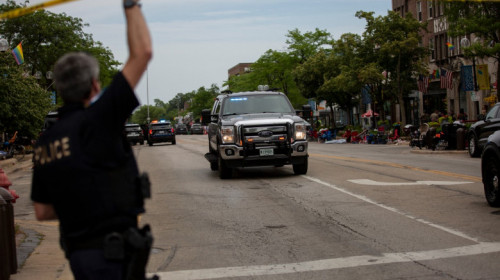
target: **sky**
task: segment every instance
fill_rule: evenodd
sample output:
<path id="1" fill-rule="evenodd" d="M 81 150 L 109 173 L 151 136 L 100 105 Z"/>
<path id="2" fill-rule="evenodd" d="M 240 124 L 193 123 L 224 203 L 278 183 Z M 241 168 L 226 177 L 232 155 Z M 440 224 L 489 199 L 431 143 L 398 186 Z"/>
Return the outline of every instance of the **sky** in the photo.
<path id="1" fill-rule="evenodd" d="M 142 9 L 150 30 L 153 42 L 153 58 L 149 65 L 148 70 L 137 87 L 136 92 L 142 104 L 154 104 L 155 98 L 167 103 L 179 93 L 186 93 L 215 84 L 223 90 L 223 84 L 228 78 L 228 70 L 239 63 L 255 61 L 269 49 L 282 51 L 286 49 L 286 33 L 296 28 L 302 33 L 313 31 L 317 28 L 328 31 L 336 40 L 344 33 L 354 33 L 361 34 L 364 30 L 366 22 L 355 17 L 357 10 L 372 11 L 377 15 L 386 15 L 391 8 L 391 0 L 142 0 Z M 128 55 L 126 40 L 125 19 L 122 6 L 122 0 L 78 0 L 51 7 L 46 10 L 56 13 L 65 13 L 70 16 L 80 18 L 90 26 L 83 30 L 93 36 L 94 40 L 101 42 L 113 52 L 115 59 L 123 63 Z M 30 5 L 42 3 L 47 0 L 30 0 Z"/>

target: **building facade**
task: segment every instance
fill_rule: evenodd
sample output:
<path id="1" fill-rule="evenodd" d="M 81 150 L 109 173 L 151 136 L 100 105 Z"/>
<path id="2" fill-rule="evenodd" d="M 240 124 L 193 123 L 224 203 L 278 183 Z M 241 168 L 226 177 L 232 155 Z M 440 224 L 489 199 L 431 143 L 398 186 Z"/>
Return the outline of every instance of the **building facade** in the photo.
<path id="1" fill-rule="evenodd" d="M 251 65 L 254 63 L 238 63 L 238 64 L 234 66 L 228 70 L 228 77 L 237 76 L 247 73 L 249 73 L 251 70 Z"/>
<path id="2" fill-rule="evenodd" d="M 455 118 L 461 112 L 468 114 L 468 120 L 475 121 L 483 109 L 487 109 L 497 102 L 496 98 L 497 88 L 496 73 L 497 69 L 493 59 L 476 57 L 472 59 L 463 57 L 463 47 L 482 39 L 470 34 L 455 38 L 448 36 L 448 25 L 445 14 L 444 6 L 446 2 L 442 1 L 420 0 L 392 0 L 392 9 L 403 17 L 411 14 L 421 22 L 427 22 L 427 32 L 422 33 L 422 44 L 431 51 L 427 61 L 428 65 L 428 86 L 410 94 L 418 103 L 419 115 L 430 114 L 435 111 L 439 111 L 445 114 L 454 114 Z"/>

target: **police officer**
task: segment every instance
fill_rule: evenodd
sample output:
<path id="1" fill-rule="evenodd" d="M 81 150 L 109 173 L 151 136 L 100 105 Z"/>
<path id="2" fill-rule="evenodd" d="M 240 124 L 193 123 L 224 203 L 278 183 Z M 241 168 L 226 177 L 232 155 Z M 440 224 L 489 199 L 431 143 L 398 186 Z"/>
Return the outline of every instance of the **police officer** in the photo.
<path id="1" fill-rule="evenodd" d="M 144 279 L 144 270 L 149 252 L 140 251 L 143 241 L 150 244 L 152 239 L 146 229 L 138 230 L 137 215 L 144 211 L 143 197 L 137 165 L 132 151 L 122 133 L 126 119 L 139 104 L 134 91 L 152 56 L 152 46 L 149 31 L 137 0 L 123 0 L 124 11 L 126 19 L 129 56 L 121 72 L 116 75 L 111 83 L 102 93 L 99 81 L 99 66 L 96 59 L 85 53 L 69 53 L 60 58 L 54 65 L 55 85 L 65 105 L 59 109 L 60 120 L 42 135 L 36 145 L 34 156 L 35 166 L 33 176 L 31 197 L 34 202 L 35 215 L 38 220 L 58 219 L 60 223 L 61 244 L 70 263 L 75 279 Z M 130 267 L 137 267 L 137 259 L 142 267 L 139 273 L 130 271 Z"/>

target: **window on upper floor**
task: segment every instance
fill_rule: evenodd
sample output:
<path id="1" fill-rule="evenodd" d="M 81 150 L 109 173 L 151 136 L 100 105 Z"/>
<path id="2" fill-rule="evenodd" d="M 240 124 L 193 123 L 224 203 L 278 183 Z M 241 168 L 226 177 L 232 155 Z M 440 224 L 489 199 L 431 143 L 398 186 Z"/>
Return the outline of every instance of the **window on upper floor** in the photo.
<path id="1" fill-rule="evenodd" d="M 433 12 L 434 5 L 434 1 L 429 1 L 427 2 L 428 14 L 428 18 L 431 19 L 432 19 L 434 15 Z"/>
<path id="2" fill-rule="evenodd" d="M 436 58 L 435 47 L 434 38 L 429 38 L 429 49 L 431 53 L 431 61 L 435 60 Z"/>
<path id="3" fill-rule="evenodd" d="M 440 3 L 436 3 L 437 9 L 437 16 L 443 16 L 444 14 L 444 6 L 443 2 L 438 2 Z"/>
<path id="4" fill-rule="evenodd" d="M 423 2 L 420 1 L 416 2 L 416 7 L 417 19 L 420 21 L 422 21 L 422 3 Z"/>

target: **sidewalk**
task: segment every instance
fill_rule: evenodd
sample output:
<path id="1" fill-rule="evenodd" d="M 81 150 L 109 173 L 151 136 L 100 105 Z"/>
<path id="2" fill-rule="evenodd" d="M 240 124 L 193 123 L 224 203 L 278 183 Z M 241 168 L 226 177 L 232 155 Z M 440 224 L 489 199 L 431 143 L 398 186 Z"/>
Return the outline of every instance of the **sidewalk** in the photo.
<path id="1" fill-rule="evenodd" d="M 19 232 L 16 236 L 18 270 L 17 274 L 11 275 L 10 279 L 15 280 L 29 280 L 33 279 L 48 280 L 58 279 L 67 280 L 72 280 L 73 278 L 68 262 L 65 258 L 62 250 L 59 245 L 59 233 L 58 222 L 54 221 L 46 222 L 40 222 L 36 220 L 30 198 L 32 168 L 31 156 L 27 155 L 24 159 L 19 161 L 15 159 L 0 160 L 0 166 L 13 184 L 10 188 L 16 190 L 20 197 L 14 205 L 14 220 L 16 226 L 19 227 Z"/>
<path id="2" fill-rule="evenodd" d="M 57 222 L 41 222 L 25 220 L 16 220 L 16 225 L 19 225 L 21 230 L 25 233 L 25 237 L 17 248 L 19 268 L 17 274 L 11 275 L 11 280 L 29 280 L 33 279 L 46 280 L 60 279 L 65 280 L 69 280 L 73 279 L 69 264 L 64 255 L 59 245 L 59 231 Z"/>

